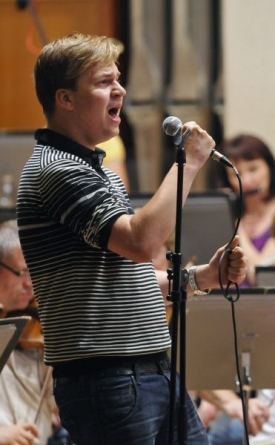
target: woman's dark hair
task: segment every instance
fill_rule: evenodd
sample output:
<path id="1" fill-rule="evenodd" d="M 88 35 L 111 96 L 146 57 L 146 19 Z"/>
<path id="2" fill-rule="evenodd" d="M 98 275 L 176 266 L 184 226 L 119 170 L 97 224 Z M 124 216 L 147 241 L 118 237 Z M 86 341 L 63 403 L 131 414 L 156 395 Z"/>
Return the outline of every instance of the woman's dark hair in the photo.
<path id="1" fill-rule="evenodd" d="M 275 196 L 275 159 L 269 147 L 260 139 L 254 136 L 242 134 L 235 137 L 223 141 L 217 149 L 234 164 L 234 160 L 239 160 L 241 159 L 246 160 L 263 159 L 269 167 L 270 181 L 269 193 L 265 200 L 269 200 Z M 216 187 L 220 188 L 227 187 L 231 188 L 228 179 L 227 172 L 227 168 L 221 168 L 217 171 L 216 180 Z"/>

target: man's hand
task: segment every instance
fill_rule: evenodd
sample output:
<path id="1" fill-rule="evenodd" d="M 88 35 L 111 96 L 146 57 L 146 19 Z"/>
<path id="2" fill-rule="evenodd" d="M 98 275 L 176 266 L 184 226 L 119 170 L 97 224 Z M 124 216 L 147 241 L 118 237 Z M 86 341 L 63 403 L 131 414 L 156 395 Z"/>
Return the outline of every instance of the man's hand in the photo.
<path id="1" fill-rule="evenodd" d="M 256 435 L 260 431 L 261 431 L 264 423 L 268 420 L 269 416 L 269 407 L 263 402 L 256 398 L 251 398 L 248 402 L 248 427 L 249 431 L 252 435 Z M 241 401 L 239 398 L 235 400 L 230 400 L 229 402 L 224 404 L 224 410 L 230 417 L 234 418 L 238 418 L 243 421 L 243 413 Z"/>
<path id="2" fill-rule="evenodd" d="M 182 134 L 188 129 L 190 130 L 190 134 L 186 140 L 184 145 L 186 153 L 186 168 L 190 167 L 196 169 L 200 169 L 204 163 L 208 160 L 212 151 L 216 144 L 212 137 L 202 128 L 194 121 L 190 121 L 185 123 L 182 128 Z"/>
<path id="3" fill-rule="evenodd" d="M 225 255 L 221 270 L 223 283 L 225 284 L 229 281 L 239 284 L 244 280 L 246 275 L 247 269 L 247 259 L 242 248 L 239 245 L 239 236 L 236 236 L 229 247 L 232 250 L 225 254 Z M 216 270 L 218 269 L 218 264 L 222 254 L 223 254 L 225 246 L 216 252 L 216 253 L 211 259 L 209 263 L 210 267 Z"/>
<path id="4" fill-rule="evenodd" d="M 237 418 L 243 421 L 243 412 L 241 399 L 231 390 L 205 390 L 203 391 L 199 391 L 198 393 L 201 398 L 206 400 L 211 403 L 218 409 L 226 413 L 229 417 L 233 418 Z M 255 435 L 262 430 L 263 424 L 268 420 L 269 416 L 269 409 L 268 405 L 264 403 L 258 398 L 250 398 L 248 401 L 248 429 L 250 434 Z"/>
<path id="5" fill-rule="evenodd" d="M 199 406 L 197 410 L 200 418 L 205 428 L 209 428 L 210 427 L 212 422 L 216 419 L 218 412 L 217 408 L 212 404 L 208 402 L 205 400 L 201 400 L 200 406 Z"/>
<path id="6" fill-rule="evenodd" d="M 237 235 L 233 240 L 230 247 L 230 252 L 225 254 L 221 270 L 222 282 L 224 286 L 230 281 L 239 284 L 245 279 L 247 270 L 247 259 L 242 248 L 239 245 L 239 236 Z M 219 248 L 211 259 L 208 264 L 198 266 L 196 272 L 196 281 L 199 289 L 219 288 L 219 262 L 226 246 Z"/>
<path id="7" fill-rule="evenodd" d="M 0 426 L 0 445 L 35 445 L 35 440 L 38 436 L 38 431 L 35 425 L 31 423 L 24 423 L 26 424 L 14 425 L 4 426 Z"/>

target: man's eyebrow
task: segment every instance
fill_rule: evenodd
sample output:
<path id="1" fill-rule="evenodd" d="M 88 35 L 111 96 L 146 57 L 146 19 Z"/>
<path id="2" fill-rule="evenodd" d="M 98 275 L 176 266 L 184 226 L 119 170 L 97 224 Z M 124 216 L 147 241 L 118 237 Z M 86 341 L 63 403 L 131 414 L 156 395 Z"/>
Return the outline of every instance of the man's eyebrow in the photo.
<path id="1" fill-rule="evenodd" d="M 114 73 L 111 69 L 110 71 L 108 70 L 103 70 L 99 75 L 109 76 L 110 77 L 114 75 L 116 78 L 120 78 L 121 74 L 122 73 L 118 71 Z"/>

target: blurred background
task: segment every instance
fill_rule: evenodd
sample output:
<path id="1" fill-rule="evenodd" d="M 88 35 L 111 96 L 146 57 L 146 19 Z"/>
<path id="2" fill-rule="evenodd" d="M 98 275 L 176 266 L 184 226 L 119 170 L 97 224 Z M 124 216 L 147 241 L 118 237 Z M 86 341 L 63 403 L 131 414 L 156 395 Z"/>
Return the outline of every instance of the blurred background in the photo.
<path id="1" fill-rule="evenodd" d="M 171 114 L 178 117 L 183 121 L 194 120 L 209 131 L 219 145 L 223 138 L 246 132 L 257 136 L 267 142 L 275 153 L 275 32 L 274 28 L 275 8 L 274 0 L 180 0 L 0 0 L 0 177 L 3 182 L 8 183 L 15 197 L 20 174 L 26 160 L 32 152 L 34 143 L 33 132 L 37 128 L 46 124 L 34 91 L 32 72 L 37 56 L 45 43 L 64 35 L 75 32 L 105 35 L 119 39 L 125 47 L 120 60 L 122 83 L 127 89 L 121 127 L 121 135 L 126 148 L 126 164 L 130 180 L 130 191 L 154 192 L 176 156 L 172 140 L 163 133 L 162 121 Z M 196 179 L 193 188 L 200 191 L 211 187 L 213 161 L 209 161 Z"/>

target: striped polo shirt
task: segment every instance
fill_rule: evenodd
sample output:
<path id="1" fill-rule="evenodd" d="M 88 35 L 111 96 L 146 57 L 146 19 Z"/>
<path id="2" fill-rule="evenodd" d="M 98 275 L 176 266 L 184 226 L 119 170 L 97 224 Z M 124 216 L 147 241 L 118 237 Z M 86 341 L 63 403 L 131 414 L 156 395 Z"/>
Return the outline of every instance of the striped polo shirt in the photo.
<path id="1" fill-rule="evenodd" d="M 35 134 L 37 141 L 32 155 L 24 167 L 20 181 L 17 205 L 17 214 L 20 239 L 25 259 L 31 274 L 34 290 L 39 306 L 39 313 L 44 335 L 45 351 L 45 363 L 53 366 L 58 363 L 96 356 L 116 356 L 147 354 L 166 350 L 170 345 L 170 338 L 162 295 L 158 285 L 152 263 L 136 263 L 108 250 L 107 246 L 111 228 L 116 219 L 123 214 L 133 214 L 127 193 L 119 177 L 101 164 L 104 153 L 99 147 L 92 151 L 77 143 L 48 129 L 40 129 Z"/>

